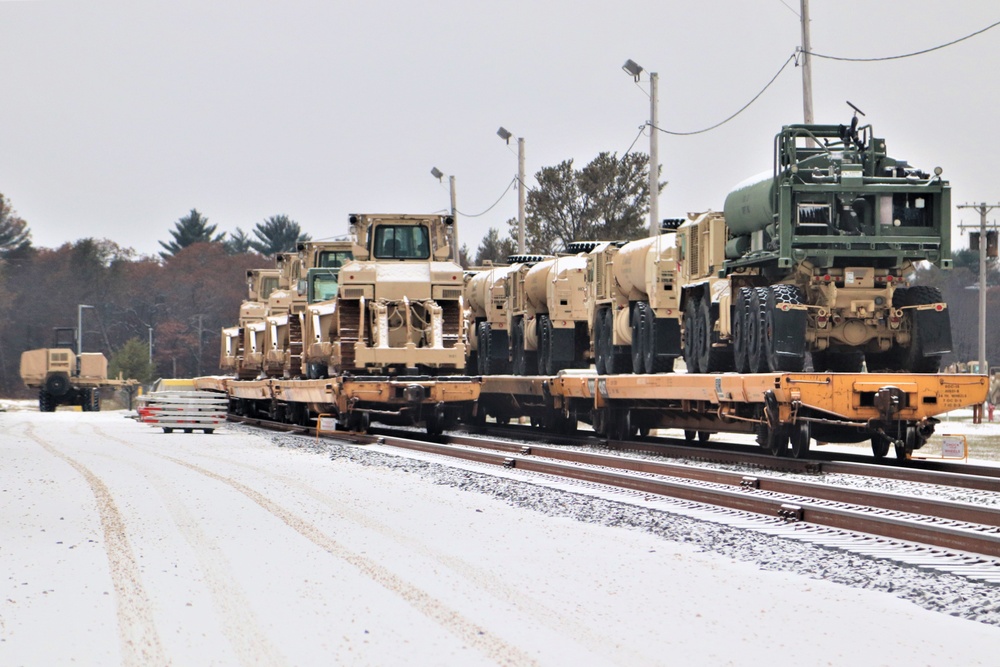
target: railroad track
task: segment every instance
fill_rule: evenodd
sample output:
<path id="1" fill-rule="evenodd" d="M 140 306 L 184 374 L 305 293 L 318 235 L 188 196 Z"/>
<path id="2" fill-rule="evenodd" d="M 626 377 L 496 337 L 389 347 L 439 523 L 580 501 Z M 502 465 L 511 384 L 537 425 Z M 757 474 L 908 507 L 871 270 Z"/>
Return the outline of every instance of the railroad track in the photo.
<path id="1" fill-rule="evenodd" d="M 975 579 L 1000 583 L 1000 500 L 993 506 L 922 497 L 909 493 L 895 493 L 837 486 L 810 480 L 783 478 L 766 474 L 751 474 L 584 450 L 498 440 L 484 436 L 451 433 L 434 439 L 412 431 L 385 430 L 366 435 L 341 432 L 321 434 L 352 442 L 383 445 L 418 452 L 435 458 L 446 457 L 498 468 L 620 489 L 644 497 L 670 498 L 681 503 L 697 503 L 758 518 L 761 530 L 880 557 L 887 556 L 925 567 L 934 567 Z M 839 473 L 879 476 L 921 484 L 935 484 L 993 492 L 1000 490 L 1000 469 L 993 469 L 993 474 L 970 475 L 890 466 L 832 462 L 777 462 L 813 466 L 804 472 L 829 474 L 831 466 Z M 265 427 L 316 435 L 314 429 L 242 419 Z M 609 443 L 632 450 L 642 443 Z M 763 457 L 771 468 L 777 463 L 774 457 Z M 597 438 L 582 438 L 595 445 Z M 745 453 L 740 463 L 747 464 Z"/>

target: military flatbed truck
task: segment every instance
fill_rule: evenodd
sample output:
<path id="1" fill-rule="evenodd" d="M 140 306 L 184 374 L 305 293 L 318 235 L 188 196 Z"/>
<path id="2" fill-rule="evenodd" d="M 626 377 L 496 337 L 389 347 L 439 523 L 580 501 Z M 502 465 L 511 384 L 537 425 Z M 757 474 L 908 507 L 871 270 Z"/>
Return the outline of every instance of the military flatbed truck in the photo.
<path id="1" fill-rule="evenodd" d="M 132 381 L 109 380 L 107 376 L 107 360 L 102 353 L 84 353 L 77 355 L 67 348 L 43 348 L 22 352 L 20 364 L 20 373 L 23 381 L 27 387 L 38 390 L 40 412 L 52 412 L 60 405 L 80 405 L 83 411 L 99 411 L 101 403 L 100 389 L 109 386 L 122 387 Z"/>

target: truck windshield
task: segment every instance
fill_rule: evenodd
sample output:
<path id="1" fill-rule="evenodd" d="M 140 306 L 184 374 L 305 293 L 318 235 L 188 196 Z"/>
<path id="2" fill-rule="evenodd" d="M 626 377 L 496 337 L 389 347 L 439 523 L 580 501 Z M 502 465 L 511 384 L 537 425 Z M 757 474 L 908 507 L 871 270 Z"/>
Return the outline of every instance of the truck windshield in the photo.
<path id="1" fill-rule="evenodd" d="M 278 277 L 264 277 L 261 282 L 261 292 L 259 297 L 262 301 L 267 299 L 273 291 L 277 289 L 278 285 Z"/>
<path id="2" fill-rule="evenodd" d="M 313 276 L 311 288 L 311 302 L 320 302 L 330 300 L 336 297 L 339 289 L 338 278 L 335 273 L 322 272 Z"/>
<path id="3" fill-rule="evenodd" d="M 378 259 L 426 259 L 430 258 L 428 229 L 424 226 L 406 225 L 380 225 L 375 229 L 373 244 L 373 256 Z"/>
<path id="4" fill-rule="evenodd" d="M 339 268 L 352 259 L 352 255 L 351 251 L 322 251 L 319 255 L 317 266 L 323 268 Z"/>

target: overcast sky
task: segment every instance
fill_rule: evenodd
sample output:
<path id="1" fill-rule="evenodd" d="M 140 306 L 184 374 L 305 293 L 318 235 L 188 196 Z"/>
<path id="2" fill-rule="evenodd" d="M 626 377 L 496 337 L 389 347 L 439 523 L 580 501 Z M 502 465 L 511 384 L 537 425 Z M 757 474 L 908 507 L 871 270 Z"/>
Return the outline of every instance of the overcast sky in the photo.
<path id="1" fill-rule="evenodd" d="M 471 215 L 484 212 L 504 193 L 517 170 L 516 141 L 507 146 L 495 133 L 499 125 L 526 139 L 527 175 L 571 157 L 581 167 L 602 151 L 626 152 L 649 115 L 648 80 L 636 84 L 620 68 L 628 57 L 660 76 L 660 127 L 681 131 L 699 130 L 728 116 L 757 94 L 800 42 L 798 0 L 657 0 L 613 3 L 578 0 L 333 2 L 176 0 L 169 2 L 0 2 L 0 190 L 30 226 L 36 246 L 53 247 L 85 237 L 106 238 L 144 254 L 156 253 L 178 219 L 195 207 L 222 231 L 248 230 L 271 215 L 287 214 L 316 239 L 344 234 L 349 212 L 435 213 L 450 206 L 446 177 L 441 185 L 429 174 L 432 167 L 456 176 L 458 211 Z M 1000 27 L 932 54 L 885 62 L 855 64 L 814 59 L 813 79 L 816 122 L 848 123 L 847 99 L 862 109 L 891 154 L 927 170 L 940 165 L 953 187 L 953 202 L 1000 202 L 1000 178 L 992 172 L 1000 142 Z M 725 195 L 739 181 L 770 168 L 773 137 L 783 124 L 802 122 L 801 70 L 789 66 L 755 105 L 720 129 L 692 137 L 660 136 L 660 157 L 667 186 L 660 198 L 661 218 L 723 206 Z M 811 0 L 813 51 L 847 57 L 889 56 L 928 48 L 964 36 L 1000 19 L 1000 3 L 985 0 Z M 474 250 L 485 231 L 517 215 L 517 195 L 512 191 L 481 217 L 460 217 L 461 241 Z M 955 210 L 952 222 L 978 223 L 977 214 Z M 645 135 L 634 146 L 648 152 Z"/>

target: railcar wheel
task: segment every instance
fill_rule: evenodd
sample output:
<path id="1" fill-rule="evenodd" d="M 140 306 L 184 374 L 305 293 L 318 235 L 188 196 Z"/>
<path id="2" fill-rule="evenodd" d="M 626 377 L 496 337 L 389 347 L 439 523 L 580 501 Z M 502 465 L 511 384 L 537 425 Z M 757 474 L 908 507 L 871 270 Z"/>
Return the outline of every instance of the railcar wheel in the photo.
<path id="1" fill-rule="evenodd" d="M 750 372 L 749 361 L 748 321 L 750 312 L 750 298 L 751 288 L 744 287 L 737 290 L 733 312 L 732 332 L 735 370 L 739 373 L 746 373 Z"/>
<path id="2" fill-rule="evenodd" d="M 811 442 L 811 430 L 809 422 L 802 421 L 792 426 L 791 437 L 790 441 L 791 447 L 791 456 L 797 459 L 805 458 L 808 454 Z"/>
<path id="3" fill-rule="evenodd" d="M 879 434 L 874 434 L 871 439 L 871 444 L 873 456 L 876 460 L 884 459 L 888 453 L 890 446 L 892 443 L 889 437 Z"/>
<path id="4" fill-rule="evenodd" d="M 698 432 L 694 430 L 685 429 L 684 433 L 685 441 L 692 442 L 697 438 Z"/>
<path id="5" fill-rule="evenodd" d="M 698 439 L 701 444 L 708 443 L 712 435 L 712 432 L 706 431 L 698 431 Z"/>
<path id="6" fill-rule="evenodd" d="M 683 321 L 684 327 L 683 339 L 684 347 L 683 354 L 688 373 L 702 373 L 699 363 L 700 357 L 698 353 L 699 337 L 699 315 L 700 299 L 696 297 L 690 297 L 685 305 Z"/>
<path id="7" fill-rule="evenodd" d="M 425 424 L 426 432 L 430 435 L 440 435 L 444 429 L 446 418 L 443 404 L 439 403 L 430 411 L 425 415 Z"/>
<path id="8" fill-rule="evenodd" d="M 790 438 L 789 430 L 783 426 L 768 429 L 768 448 L 771 454 L 777 457 L 782 457 L 787 456 Z"/>
<path id="9" fill-rule="evenodd" d="M 902 444 L 895 444 L 895 455 L 897 459 L 901 461 L 908 460 L 913 451 L 919 448 L 920 440 L 918 431 L 915 426 L 909 426 L 906 429 L 904 438 Z"/>
<path id="10" fill-rule="evenodd" d="M 172 433 L 174 429 L 169 427 L 163 427 L 163 429 L 162 429 L 165 434 L 170 434 Z"/>

